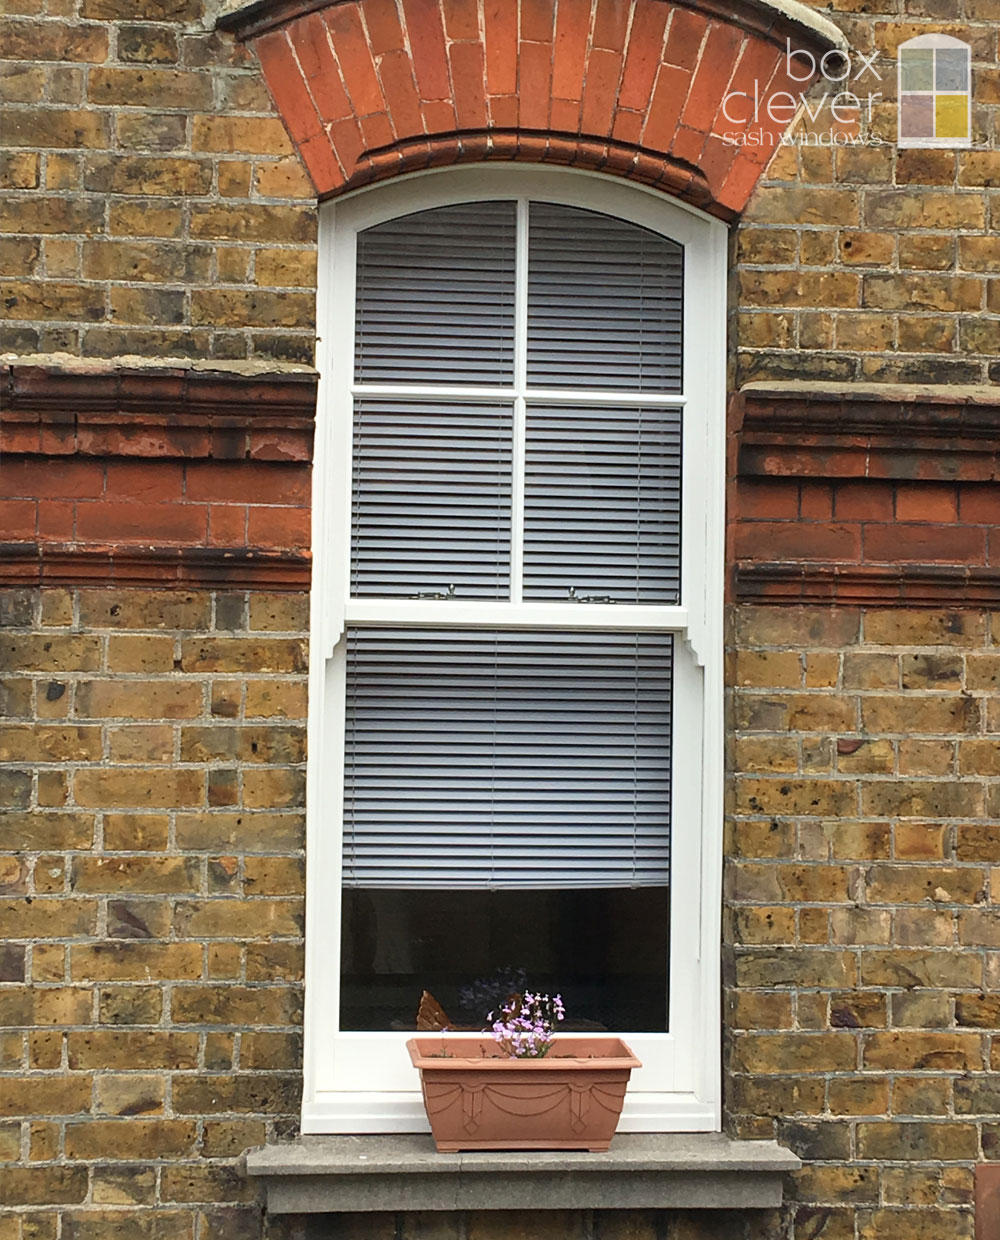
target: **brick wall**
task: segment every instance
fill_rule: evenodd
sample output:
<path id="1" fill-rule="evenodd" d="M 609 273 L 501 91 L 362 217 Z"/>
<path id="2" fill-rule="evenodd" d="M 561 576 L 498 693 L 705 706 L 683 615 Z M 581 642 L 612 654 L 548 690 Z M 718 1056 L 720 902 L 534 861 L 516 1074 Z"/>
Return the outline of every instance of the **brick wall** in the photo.
<path id="1" fill-rule="evenodd" d="M 997 14 L 994 0 L 964 0 L 951 31 L 974 42 L 976 152 L 905 153 L 883 148 L 782 148 L 753 200 L 735 241 L 734 380 L 834 380 L 839 391 L 807 453 L 800 450 L 816 401 L 794 417 L 761 398 L 733 459 L 733 597 L 840 598 L 846 607 L 733 607 L 726 943 L 726 1123 L 742 1136 L 779 1136 L 807 1161 L 780 1213 L 487 1215 L 346 1219 L 341 1235 L 377 1240 L 971 1240 L 972 1166 L 1000 1158 L 1000 844 L 1000 638 L 993 401 L 955 391 L 952 414 L 936 395 L 915 430 L 912 399 L 889 383 L 996 384 L 1000 307 Z M 295 1133 L 300 1092 L 301 875 L 308 418 L 287 408 L 268 426 L 258 399 L 195 395 L 195 369 L 166 375 L 157 400 L 115 368 L 70 390 L 5 387 L 3 580 L 57 584 L 0 593 L 0 851 L 0 1240 L 250 1240 L 304 1236 L 304 1220 L 266 1220 L 238 1168 L 244 1148 Z M 7 0 L 0 85 L 8 150 L 0 157 L 0 347 L 19 352 L 188 357 L 196 366 L 312 360 L 315 201 L 250 52 L 213 30 L 201 0 L 100 0 Z M 903 38 L 940 27 L 930 0 L 843 0 L 835 15 L 856 51 L 890 53 Z M 891 60 L 884 56 L 876 133 L 893 134 Z M 896 403 L 873 414 L 849 380 L 872 382 Z M 852 607 L 858 601 L 924 604 L 923 611 Z M 267 593 L 272 570 L 291 593 Z"/>
<path id="2" fill-rule="evenodd" d="M 0 241 L 0 348 L 19 353 L 64 351 L 106 357 L 129 354 L 312 361 L 316 218 L 312 186 L 274 109 L 251 51 L 211 28 L 211 11 L 198 0 L 159 0 L 144 7 L 141 23 L 128 0 L 9 0 L 0 88 L 6 118 L 0 174 L 4 236 Z M 738 230 L 738 316 L 739 378 L 814 378 L 951 383 L 997 382 L 996 340 L 1000 334 L 999 150 L 1000 74 L 997 57 L 997 14 L 991 0 L 964 0 L 964 13 L 944 23 L 930 1 L 883 0 L 863 6 L 844 0 L 835 15 L 856 54 L 873 55 L 882 80 L 869 83 L 883 94 L 871 130 L 884 144 L 830 149 L 790 146 L 778 150 Z M 914 34 L 944 29 L 971 41 L 974 51 L 974 152 L 895 151 L 895 47 Z"/>
<path id="3" fill-rule="evenodd" d="M 836 19 L 850 41 L 856 74 L 862 69 L 861 57 L 873 57 L 879 80 L 866 71 L 853 89 L 882 93 L 860 135 L 864 143 L 834 148 L 811 145 L 785 145 L 773 158 L 740 225 L 736 244 L 739 380 L 772 379 L 971 384 L 1000 381 L 997 347 L 1000 331 L 1000 83 L 997 34 L 1000 12 L 990 0 L 969 0 L 944 6 L 931 0 L 878 0 L 870 5 L 838 0 Z M 896 150 L 896 49 L 901 42 L 930 31 L 943 31 L 972 44 L 974 151 Z M 798 134 L 821 132 L 828 120 L 801 125 Z M 828 83 L 813 87 L 812 100 L 839 88 Z"/>
<path id="4" fill-rule="evenodd" d="M 63 1216 L 63 1237 L 102 1240 L 120 1223 L 123 1236 L 194 1237 L 246 1235 L 259 1226 L 218 1211 L 253 1198 L 234 1160 L 246 1147 L 283 1136 L 294 1124 L 300 1095 L 307 596 L 299 594 L 111 590 L 7 591 L 0 595 L 0 800 L 5 807 L 0 833 L 0 1236 L 48 1239 Z"/>
<path id="5" fill-rule="evenodd" d="M 2 594 L 0 778 L 5 805 L 0 864 L 0 1109 L 0 1237 L 61 1235 L 96 1240 L 123 1224 L 129 1237 L 216 1238 L 300 1235 L 303 1219 L 265 1225 L 238 1163 L 244 1148 L 296 1132 L 300 1082 L 306 596 L 300 594 L 55 589 Z M 1000 1155 L 997 1090 L 1000 1068 L 1000 850 L 1000 622 L 990 613 L 749 607 L 733 609 L 730 631 L 732 789 L 727 841 L 726 1092 L 728 1125 L 743 1137 L 778 1136 L 807 1161 L 789 1184 L 787 1209 L 762 1215 L 571 1214 L 536 1220 L 494 1215 L 353 1219 L 344 1234 L 374 1240 L 401 1238 L 611 1240 L 970 1240 L 973 1164 Z"/>
<path id="6" fill-rule="evenodd" d="M 106 358 L 126 354 L 228 359 L 255 357 L 309 363 L 313 358 L 316 213 L 311 185 L 274 110 L 251 53 L 211 27 L 214 7 L 199 0 L 158 0 L 138 6 L 130 0 L 8 0 L 4 7 L 0 100 L 4 108 L 3 154 L 0 158 L 0 314 L 4 320 L 0 349 L 18 353 L 59 352 Z"/>
<path id="7" fill-rule="evenodd" d="M 996 1074 L 1000 1060 L 1000 839 L 995 822 L 1000 812 L 1000 621 L 994 612 L 747 607 L 734 611 L 731 630 L 731 813 L 727 844 L 727 1055 L 732 1074 L 729 1104 L 733 1127 L 747 1136 L 778 1135 L 809 1161 L 793 1183 L 788 1221 L 794 1236 L 875 1240 L 956 1240 L 972 1236 L 973 1164 L 1000 1155 Z"/>

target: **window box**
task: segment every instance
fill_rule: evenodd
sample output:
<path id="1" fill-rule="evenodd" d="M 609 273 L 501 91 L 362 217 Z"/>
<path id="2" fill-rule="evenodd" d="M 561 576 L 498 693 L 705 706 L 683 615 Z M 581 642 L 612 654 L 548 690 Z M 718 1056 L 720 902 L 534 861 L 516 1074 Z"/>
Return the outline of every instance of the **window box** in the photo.
<path id="1" fill-rule="evenodd" d="M 438 1151 L 500 1149 L 581 1149 L 593 1152 L 606 1150 L 615 1132 L 631 1070 L 642 1066 L 621 1040 L 565 1035 L 556 1038 L 548 1054 L 540 1058 L 518 1058 L 499 1054 L 494 1042 L 489 1038 L 427 1036 L 407 1042 L 413 1064 L 419 1069 L 425 1105 Z"/>

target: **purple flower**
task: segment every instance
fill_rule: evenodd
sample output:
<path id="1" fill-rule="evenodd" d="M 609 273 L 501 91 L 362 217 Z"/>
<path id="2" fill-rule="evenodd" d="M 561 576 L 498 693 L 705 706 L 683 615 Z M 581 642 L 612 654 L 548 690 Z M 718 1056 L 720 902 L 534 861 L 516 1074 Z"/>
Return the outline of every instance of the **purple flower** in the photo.
<path id="1" fill-rule="evenodd" d="M 543 1057 L 551 1048 L 554 1038 L 554 1023 L 564 1020 L 565 1010 L 561 995 L 549 996 L 526 991 L 523 995 L 513 995 L 497 1013 L 491 1012 L 487 1016 L 494 1039 L 505 1053 L 512 1057 Z"/>

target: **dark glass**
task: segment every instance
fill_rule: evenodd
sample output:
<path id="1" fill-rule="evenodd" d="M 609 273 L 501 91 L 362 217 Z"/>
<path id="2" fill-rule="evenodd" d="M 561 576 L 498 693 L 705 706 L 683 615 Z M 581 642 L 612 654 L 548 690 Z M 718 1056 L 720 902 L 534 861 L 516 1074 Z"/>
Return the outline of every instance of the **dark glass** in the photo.
<path id="1" fill-rule="evenodd" d="M 669 898 L 666 887 L 534 890 L 422 890 L 345 888 L 343 910 L 341 1027 L 346 1030 L 413 1030 L 422 991 L 430 991 L 454 1025 L 482 1029 L 489 1011 L 511 991 L 525 988 L 564 996 L 568 1020 L 559 1028 L 617 1032 L 666 1032 L 668 1025 Z"/>

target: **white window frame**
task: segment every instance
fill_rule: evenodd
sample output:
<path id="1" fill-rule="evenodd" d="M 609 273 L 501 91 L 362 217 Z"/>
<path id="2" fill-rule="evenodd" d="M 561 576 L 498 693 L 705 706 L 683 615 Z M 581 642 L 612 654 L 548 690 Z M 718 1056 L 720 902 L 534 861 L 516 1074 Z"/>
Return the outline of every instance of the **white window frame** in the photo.
<path id="1" fill-rule="evenodd" d="M 405 1033 L 339 1030 L 341 881 L 346 626 L 399 624 L 672 632 L 675 636 L 675 707 L 671 869 L 670 1033 L 624 1035 L 644 1064 L 632 1076 L 619 1131 L 715 1131 L 721 1124 L 720 936 L 723 809 L 723 610 L 725 455 L 725 334 L 727 231 L 723 223 L 655 191 L 580 170 L 489 165 L 431 171 L 355 192 L 320 208 L 318 321 L 320 374 L 313 475 L 313 572 L 311 612 L 307 857 L 304 1085 L 301 1128 L 304 1133 L 428 1132 L 417 1076 L 404 1049 Z M 356 239 L 358 232 L 395 217 L 460 202 L 527 198 L 602 212 L 659 232 L 684 246 L 684 394 L 657 398 L 628 392 L 626 404 L 684 406 L 681 606 L 520 602 L 350 599 L 349 591 L 353 399 Z M 521 343 L 515 361 L 515 436 L 523 455 L 525 363 Z M 509 400 L 512 388 L 471 389 L 454 386 L 450 396 Z M 526 288 L 526 264 L 519 244 L 516 279 Z M 520 572 L 520 533 L 512 548 L 512 575 Z M 542 394 L 547 401 L 571 401 L 572 394 L 561 390 Z M 523 495 L 514 495 L 514 517 L 523 508 Z M 391 390 L 364 384 L 365 394 Z"/>

